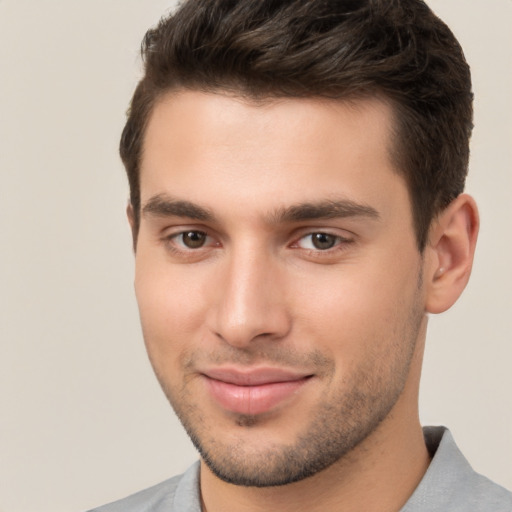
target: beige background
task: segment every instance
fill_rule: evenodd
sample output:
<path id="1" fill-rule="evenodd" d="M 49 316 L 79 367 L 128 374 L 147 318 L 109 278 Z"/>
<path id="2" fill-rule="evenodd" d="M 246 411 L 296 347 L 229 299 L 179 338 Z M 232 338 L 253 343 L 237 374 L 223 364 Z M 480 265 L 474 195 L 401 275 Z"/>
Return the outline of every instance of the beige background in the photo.
<path id="1" fill-rule="evenodd" d="M 145 30 L 172 4 L 161 0 L 0 0 L 0 275 L 0 512 L 45 512 L 78 511 L 121 497 L 184 470 L 196 456 L 154 380 L 143 348 L 132 287 L 132 261 L 129 233 L 124 216 L 127 188 L 116 150 L 127 104 L 139 73 L 138 47 Z M 431 319 L 420 407 L 424 424 L 448 424 L 474 468 L 512 489 L 512 343 L 510 338 L 512 307 L 512 178 L 512 78 L 512 0 L 431 0 L 432 7 L 448 22 L 461 41 L 472 66 L 476 96 L 476 127 L 472 147 L 471 178 L 467 187 L 480 203 L 483 227 L 472 282 L 459 304 L 449 313 Z"/>

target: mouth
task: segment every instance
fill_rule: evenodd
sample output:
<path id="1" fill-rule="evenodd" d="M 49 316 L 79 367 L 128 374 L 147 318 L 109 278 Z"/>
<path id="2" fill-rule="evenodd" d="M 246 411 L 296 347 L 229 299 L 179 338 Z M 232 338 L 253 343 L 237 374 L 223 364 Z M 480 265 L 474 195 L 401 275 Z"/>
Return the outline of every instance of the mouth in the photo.
<path id="1" fill-rule="evenodd" d="M 206 386 L 211 398 L 223 409 L 234 413 L 248 415 L 257 415 L 270 411 L 279 405 L 292 399 L 310 380 L 314 376 L 307 374 L 299 373 L 287 370 L 274 368 L 262 368 L 247 370 L 242 370 L 227 368 L 208 369 L 202 373 Z"/>

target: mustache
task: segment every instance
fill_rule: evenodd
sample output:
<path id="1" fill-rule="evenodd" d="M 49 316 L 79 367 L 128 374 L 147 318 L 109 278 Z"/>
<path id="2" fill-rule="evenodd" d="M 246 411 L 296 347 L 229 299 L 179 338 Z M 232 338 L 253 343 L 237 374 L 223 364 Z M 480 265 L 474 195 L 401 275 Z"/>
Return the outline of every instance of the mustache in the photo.
<path id="1" fill-rule="evenodd" d="M 261 366 L 272 366 L 299 369 L 311 370 L 316 374 L 327 374 L 332 373 L 334 366 L 334 361 L 319 350 L 312 350 L 305 352 L 301 352 L 294 348 L 274 345 L 273 346 L 246 348 L 238 348 L 228 345 L 224 345 L 213 350 L 195 350 L 184 353 L 182 360 L 182 367 L 189 371 L 193 371 L 197 367 L 206 365 L 211 366 L 233 365 L 242 367 Z"/>

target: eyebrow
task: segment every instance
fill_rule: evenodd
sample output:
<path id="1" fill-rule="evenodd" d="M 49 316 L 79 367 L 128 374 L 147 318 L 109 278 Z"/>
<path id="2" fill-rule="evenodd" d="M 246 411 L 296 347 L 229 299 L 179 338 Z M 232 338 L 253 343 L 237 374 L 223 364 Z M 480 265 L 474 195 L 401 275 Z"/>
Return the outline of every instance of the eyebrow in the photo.
<path id="1" fill-rule="evenodd" d="M 325 200 L 317 202 L 307 202 L 280 208 L 267 217 L 267 221 L 271 224 L 353 217 L 362 217 L 379 220 L 380 216 L 376 209 L 368 205 L 362 204 L 346 199 L 339 200 Z M 176 199 L 164 194 L 160 194 L 150 198 L 142 208 L 143 216 L 150 215 L 160 217 L 182 217 L 200 221 L 215 221 L 215 217 L 210 210 L 189 201 Z"/>
<path id="2" fill-rule="evenodd" d="M 194 220 L 205 221 L 214 221 L 214 216 L 211 211 L 203 207 L 197 205 L 189 201 L 175 199 L 166 195 L 160 194 L 150 198 L 142 208 L 142 212 L 144 216 L 149 215 L 160 217 L 168 217 L 172 216 L 189 218 Z"/>
<path id="3" fill-rule="evenodd" d="M 373 219 L 379 219 L 380 215 L 376 209 L 368 205 L 362 204 L 346 199 L 328 200 L 317 202 L 307 203 L 303 203 L 279 209 L 272 217 L 272 221 L 276 223 L 283 222 L 287 222 L 306 221 L 319 219 L 330 219 L 352 217 L 363 217 Z"/>

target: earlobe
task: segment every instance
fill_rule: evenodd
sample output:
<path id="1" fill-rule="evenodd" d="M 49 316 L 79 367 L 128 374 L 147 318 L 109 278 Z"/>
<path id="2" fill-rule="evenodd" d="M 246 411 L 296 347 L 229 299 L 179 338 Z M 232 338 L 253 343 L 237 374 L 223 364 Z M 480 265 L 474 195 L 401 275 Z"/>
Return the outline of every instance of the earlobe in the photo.
<path id="1" fill-rule="evenodd" d="M 126 212 L 132 235 L 132 240 L 134 254 L 136 251 L 137 234 L 137 230 L 134 211 L 131 202 L 129 202 L 126 209 Z"/>
<path id="2" fill-rule="evenodd" d="M 425 268 L 427 284 L 426 311 L 430 313 L 440 313 L 450 308 L 457 300 L 466 286 L 469 279 L 472 267 L 479 226 L 479 218 L 476 204 L 472 197 L 466 194 L 462 194 L 443 210 L 431 226 L 427 250 L 430 252 L 429 263 Z"/>

